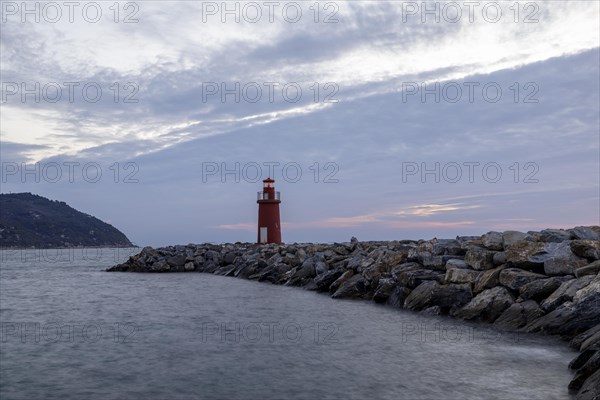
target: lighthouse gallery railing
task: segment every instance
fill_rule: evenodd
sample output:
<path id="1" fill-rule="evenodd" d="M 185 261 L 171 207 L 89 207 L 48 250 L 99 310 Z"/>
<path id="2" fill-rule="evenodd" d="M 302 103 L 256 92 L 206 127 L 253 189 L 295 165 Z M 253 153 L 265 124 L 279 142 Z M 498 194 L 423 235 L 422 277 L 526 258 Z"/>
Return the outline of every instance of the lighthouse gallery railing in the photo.
<path id="1" fill-rule="evenodd" d="M 257 200 L 280 200 L 280 193 L 281 192 L 278 191 L 274 192 L 274 198 L 273 196 L 269 196 L 269 193 L 267 192 L 257 192 Z"/>

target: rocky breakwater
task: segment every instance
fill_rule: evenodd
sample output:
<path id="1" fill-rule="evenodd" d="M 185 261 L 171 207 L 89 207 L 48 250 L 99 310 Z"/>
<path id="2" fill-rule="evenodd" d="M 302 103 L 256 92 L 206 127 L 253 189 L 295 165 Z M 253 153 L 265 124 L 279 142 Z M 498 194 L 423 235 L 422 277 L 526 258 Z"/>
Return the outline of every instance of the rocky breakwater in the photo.
<path id="1" fill-rule="evenodd" d="M 377 242 L 360 242 L 353 238 L 350 243 L 315 244 L 259 245 L 246 243 L 182 245 L 154 249 L 147 247 L 124 263 L 112 267 L 107 271 L 153 272 L 201 272 L 300 287 L 313 291 L 329 293 L 332 297 L 371 300 L 398 308 L 488 323 L 501 330 L 559 335 L 581 353 L 569 365 L 576 373 L 568 388 L 576 394 L 578 400 L 600 400 L 600 226 L 591 226 L 565 230 L 549 229 L 538 232 L 489 232 L 481 236 L 458 237 L 454 239 L 408 240 Z"/>

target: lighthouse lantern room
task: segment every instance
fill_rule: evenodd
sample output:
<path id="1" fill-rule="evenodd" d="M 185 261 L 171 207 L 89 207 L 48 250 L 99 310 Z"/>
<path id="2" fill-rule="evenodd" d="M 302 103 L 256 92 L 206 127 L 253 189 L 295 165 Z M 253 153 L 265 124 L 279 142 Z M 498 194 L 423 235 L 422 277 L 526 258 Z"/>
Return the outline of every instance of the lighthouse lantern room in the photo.
<path id="1" fill-rule="evenodd" d="M 281 231 L 279 205 L 281 203 L 280 198 L 280 192 L 275 192 L 274 179 L 268 178 L 263 181 L 263 191 L 257 193 L 258 213 L 258 234 L 257 243 L 261 244 L 270 243 L 281 243 Z"/>

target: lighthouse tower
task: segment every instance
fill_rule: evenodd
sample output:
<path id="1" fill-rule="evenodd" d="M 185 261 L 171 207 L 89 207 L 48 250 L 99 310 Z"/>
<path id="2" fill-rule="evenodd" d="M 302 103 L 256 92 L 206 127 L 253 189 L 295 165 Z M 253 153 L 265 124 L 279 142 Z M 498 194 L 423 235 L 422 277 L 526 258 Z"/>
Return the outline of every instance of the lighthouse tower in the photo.
<path id="1" fill-rule="evenodd" d="M 274 179 L 268 178 L 263 181 L 263 191 L 257 193 L 257 202 L 259 206 L 258 211 L 258 236 L 257 243 L 261 244 L 266 243 L 281 243 L 281 231 L 279 207 L 280 202 L 280 192 L 276 192 L 274 186 Z"/>

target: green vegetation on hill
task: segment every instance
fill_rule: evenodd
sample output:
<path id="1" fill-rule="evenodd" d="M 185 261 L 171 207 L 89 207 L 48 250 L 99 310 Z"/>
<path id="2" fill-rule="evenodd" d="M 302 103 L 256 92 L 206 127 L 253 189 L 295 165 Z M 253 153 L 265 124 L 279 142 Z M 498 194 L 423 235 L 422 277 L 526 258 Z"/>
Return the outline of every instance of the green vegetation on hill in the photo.
<path id="1" fill-rule="evenodd" d="M 112 226 L 92 216 L 73 209 L 64 202 L 51 200 L 31 193 L 16 193 L 14 194 L 0 194 L 0 247 L 25 247 L 48 248 L 83 246 L 111 246 L 120 247 L 133 246 L 127 237 L 121 232 Z"/>

